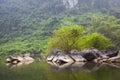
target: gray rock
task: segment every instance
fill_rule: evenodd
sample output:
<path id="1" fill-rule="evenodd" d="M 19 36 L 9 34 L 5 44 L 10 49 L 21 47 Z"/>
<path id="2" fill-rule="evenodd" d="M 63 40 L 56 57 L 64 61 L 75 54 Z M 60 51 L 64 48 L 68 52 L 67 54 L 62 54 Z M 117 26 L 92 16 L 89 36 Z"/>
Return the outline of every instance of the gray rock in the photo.
<path id="1" fill-rule="evenodd" d="M 102 54 L 107 56 L 110 57 L 114 57 L 118 55 L 119 51 L 116 47 L 108 47 L 107 49 L 103 50 L 101 50 Z"/>
<path id="2" fill-rule="evenodd" d="M 59 58 L 63 53 L 61 52 L 57 52 L 54 56 L 53 60 L 52 61 L 54 62 L 58 60 Z"/>
<path id="3" fill-rule="evenodd" d="M 53 49 L 50 54 L 49 56 L 48 54 L 47 61 L 50 61 L 59 63 L 63 62 L 66 63 L 70 62 L 74 62 L 74 61 L 69 55 L 65 54 L 65 52 L 58 49 Z"/>
<path id="4" fill-rule="evenodd" d="M 66 63 L 70 62 L 74 62 L 74 60 L 68 55 L 64 53 L 60 53 L 62 54 L 59 54 L 57 62 L 58 60 L 58 62 L 61 61 L 66 62 Z"/>
<path id="5" fill-rule="evenodd" d="M 77 62 L 83 62 L 88 61 L 79 54 L 72 54 L 70 55 L 72 58 L 73 59 Z"/>
<path id="6" fill-rule="evenodd" d="M 54 57 L 58 57 L 56 56 L 58 52 L 63 52 L 61 50 L 57 49 L 52 49 L 50 53 L 47 57 L 47 61 L 52 61 Z"/>
<path id="7" fill-rule="evenodd" d="M 80 52 L 79 54 L 83 57 L 88 61 L 92 61 L 92 60 L 97 58 L 97 56 L 98 58 L 100 54 L 98 53 L 100 53 L 99 50 L 92 48 L 88 49 L 86 49 Z"/>

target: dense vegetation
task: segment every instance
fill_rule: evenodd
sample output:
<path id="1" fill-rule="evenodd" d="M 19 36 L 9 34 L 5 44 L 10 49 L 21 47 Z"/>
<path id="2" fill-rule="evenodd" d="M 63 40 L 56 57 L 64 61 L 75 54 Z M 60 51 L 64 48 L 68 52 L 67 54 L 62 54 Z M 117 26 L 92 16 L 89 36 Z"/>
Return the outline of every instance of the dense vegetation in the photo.
<path id="1" fill-rule="evenodd" d="M 110 46 L 114 46 L 110 39 L 106 38 L 104 35 L 97 33 L 91 33 L 91 34 L 85 30 L 84 29 L 83 27 L 75 25 L 70 25 L 72 26 L 64 26 L 59 28 L 61 29 L 55 30 L 53 31 L 53 35 L 50 39 L 49 37 L 48 44 L 46 46 L 46 54 L 50 52 L 51 49 L 56 48 L 63 50 L 67 53 L 69 53 L 69 51 L 74 49 L 81 50 L 85 49 L 86 48 L 94 47 L 98 49 L 104 49 Z"/>
<path id="2" fill-rule="evenodd" d="M 97 34 L 91 34 L 97 32 L 102 34 L 98 34 L 99 36 L 103 36 L 103 35 L 111 39 L 113 43 L 119 47 L 120 48 L 120 22 L 120 1 L 118 0 L 78 0 L 78 4 L 71 8 L 66 7 L 66 5 L 62 3 L 64 0 L 16 0 L 0 0 L 0 48 L 0 56 L 5 55 L 18 53 L 31 52 L 35 52 L 39 53 L 44 50 L 44 45 L 46 44 L 48 37 L 52 35 L 52 31 L 59 28 L 61 26 L 68 26 L 74 24 L 79 25 L 84 27 L 84 29 L 94 37 Z M 89 38 L 89 35 L 85 36 L 87 37 L 88 36 Z"/>

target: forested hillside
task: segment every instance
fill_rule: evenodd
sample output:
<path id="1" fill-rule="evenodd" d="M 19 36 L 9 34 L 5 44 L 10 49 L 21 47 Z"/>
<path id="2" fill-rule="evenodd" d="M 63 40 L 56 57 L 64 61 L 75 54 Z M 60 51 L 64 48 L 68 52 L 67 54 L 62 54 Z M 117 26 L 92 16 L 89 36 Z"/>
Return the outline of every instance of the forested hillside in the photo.
<path id="1" fill-rule="evenodd" d="M 14 54 L 28 52 L 34 52 L 39 53 L 43 51 L 44 51 L 44 45 L 46 44 L 48 37 L 52 36 L 52 31 L 62 26 L 75 24 L 78 25 L 84 26 L 84 28 L 90 32 L 88 33 L 96 32 L 100 33 L 111 39 L 115 44 L 116 45 L 120 48 L 120 0 L 0 0 L 0 55 Z"/>

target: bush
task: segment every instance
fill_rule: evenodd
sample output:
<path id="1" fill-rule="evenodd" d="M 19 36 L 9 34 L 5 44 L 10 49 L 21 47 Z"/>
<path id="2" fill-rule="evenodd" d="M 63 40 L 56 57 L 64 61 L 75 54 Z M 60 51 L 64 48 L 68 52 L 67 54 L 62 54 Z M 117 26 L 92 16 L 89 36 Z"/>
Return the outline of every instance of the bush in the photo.
<path id="1" fill-rule="evenodd" d="M 113 46 L 114 45 L 110 39 L 99 33 L 91 33 L 93 34 L 84 35 L 86 36 L 82 37 L 81 41 L 80 39 L 78 43 L 77 42 L 78 47 L 76 47 L 80 50 L 87 48 L 93 47 L 99 49 L 104 49 L 110 46 Z"/>
<path id="2" fill-rule="evenodd" d="M 53 36 L 49 38 L 48 43 L 45 47 L 46 48 L 46 52 L 49 53 L 49 51 L 53 48 L 58 48 L 67 52 L 68 52 L 73 49 L 81 50 L 87 48 L 94 47 L 99 49 L 103 49 L 109 46 L 112 46 L 113 44 L 110 39 L 106 38 L 104 35 L 97 33 L 87 34 L 87 33 L 82 26 L 73 25 L 71 26 L 65 26 L 61 27 L 57 30 L 54 30 L 53 32 Z"/>

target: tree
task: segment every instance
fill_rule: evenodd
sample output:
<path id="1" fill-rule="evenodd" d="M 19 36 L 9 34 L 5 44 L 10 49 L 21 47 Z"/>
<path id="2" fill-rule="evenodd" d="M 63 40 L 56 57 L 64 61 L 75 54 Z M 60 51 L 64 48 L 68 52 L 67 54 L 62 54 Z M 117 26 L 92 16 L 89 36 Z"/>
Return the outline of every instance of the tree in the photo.
<path id="1" fill-rule="evenodd" d="M 99 49 L 103 49 L 109 46 L 112 46 L 113 45 L 110 39 L 106 38 L 104 35 L 97 33 L 87 34 L 87 30 L 86 32 L 83 27 L 75 25 L 70 25 L 72 26 L 65 26 L 61 27 L 57 30 L 54 30 L 53 32 L 53 36 L 49 38 L 48 43 L 45 47 L 46 48 L 46 52 L 49 53 L 49 51 L 53 48 L 58 48 L 65 51 L 66 53 L 70 53 L 68 52 L 73 49 L 81 50 L 87 48 L 94 47 Z"/>
<path id="2" fill-rule="evenodd" d="M 76 44 L 80 47 L 77 48 L 81 50 L 83 49 L 93 47 L 99 49 L 104 49 L 110 46 L 114 46 L 114 45 L 110 39 L 99 33 L 90 33 L 92 34 L 88 34 L 81 38 L 83 39 L 79 40 L 79 43 Z"/>
<path id="3" fill-rule="evenodd" d="M 70 25 L 72 26 L 65 26 L 61 27 L 57 30 L 54 30 L 53 32 L 53 36 L 50 38 L 46 47 L 47 48 L 51 49 L 52 48 L 58 48 L 63 50 L 67 52 L 74 48 L 75 47 L 76 47 L 77 40 L 78 42 L 81 36 L 82 37 L 85 32 L 84 28 L 80 26 L 74 25 Z"/>

